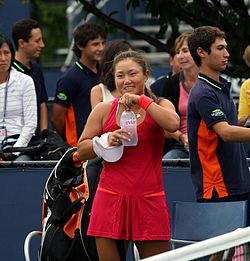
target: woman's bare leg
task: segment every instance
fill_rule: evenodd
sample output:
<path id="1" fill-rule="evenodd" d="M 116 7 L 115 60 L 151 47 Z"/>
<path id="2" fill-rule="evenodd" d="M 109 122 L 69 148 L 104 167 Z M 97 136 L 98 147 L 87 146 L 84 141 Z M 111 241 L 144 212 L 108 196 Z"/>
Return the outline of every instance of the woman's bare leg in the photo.
<path id="1" fill-rule="evenodd" d="M 120 261 L 120 257 L 119 254 L 115 240 L 108 238 L 97 237 L 95 238 L 99 259 L 101 261 Z"/>
<path id="2" fill-rule="evenodd" d="M 152 240 L 148 240 L 146 241 L 135 241 L 135 243 L 139 253 L 141 259 L 145 258 L 158 254 L 165 252 L 169 250 L 169 241 Z"/>

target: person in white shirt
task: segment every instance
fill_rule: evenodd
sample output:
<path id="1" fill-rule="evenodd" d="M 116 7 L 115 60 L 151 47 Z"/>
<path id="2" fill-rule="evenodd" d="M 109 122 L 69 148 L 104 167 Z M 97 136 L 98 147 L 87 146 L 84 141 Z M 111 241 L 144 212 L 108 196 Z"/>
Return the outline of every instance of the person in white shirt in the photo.
<path id="1" fill-rule="evenodd" d="M 0 35 L 0 106 L 0 145 L 3 139 L 11 135 L 18 134 L 19 136 L 14 145 L 14 147 L 23 147 L 27 146 L 35 132 L 37 125 L 37 108 L 35 88 L 34 83 L 31 77 L 19 72 L 11 67 L 15 56 L 14 48 L 9 38 L 1 34 Z M 24 155 L 19 155 L 19 153 L 1 153 L 0 161 L 7 160 L 28 160 L 29 158 Z"/>

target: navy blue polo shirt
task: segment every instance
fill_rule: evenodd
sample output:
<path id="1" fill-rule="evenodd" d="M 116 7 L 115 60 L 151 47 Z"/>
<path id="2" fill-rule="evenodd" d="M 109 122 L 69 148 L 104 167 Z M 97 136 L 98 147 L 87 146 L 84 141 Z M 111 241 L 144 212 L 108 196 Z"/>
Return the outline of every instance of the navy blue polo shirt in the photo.
<path id="1" fill-rule="evenodd" d="M 47 102 L 48 98 L 47 92 L 46 90 L 44 78 L 40 65 L 34 62 L 30 62 L 30 69 L 18 61 L 14 59 L 13 67 L 19 71 L 28 75 L 31 76 L 34 82 L 35 87 L 36 91 L 37 105 L 37 121 L 38 121 L 37 125 L 36 134 L 40 134 L 40 118 L 41 112 L 40 105 L 45 102 Z"/>
<path id="2" fill-rule="evenodd" d="M 92 87 L 97 84 L 98 80 L 98 75 L 84 65 L 78 61 L 75 65 L 70 68 L 69 71 L 64 74 L 57 84 L 56 92 L 54 102 L 62 105 L 68 108 L 66 116 L 65 127 L 65 134 L 67 142 L 72 146 L 76 146 L 78 140 L 83 130 L 88 117 L 91 111 L 90 94 Z"/>
<path id="3" fill-rule="evenodd" d="M 231 125 L 238 125 L 237 114 L 236 107 L 230 94 L 230 90 L 231 84 L 221 77 L 219 82 L 215 81 L 205 75 L 200 73 L 197 81 L 195 85 L 191 90 L 189 96 L 187 121 L 192 179 L 194 186 L 197 199 L 210 199 L 214 188 L 220 197 L 243 194 L 250 192 L 250 175 L 245 153 L 241 142 L 225 142 L 213 131 L 212 127 L 216 122 L 226 121 Z"/>
<path id="4" fill-rule="evenodd" d="M 167 79 L 169 79 L 169 75 L 167 75 L 163 76 L 164 77 L 157 79 L 153 84 L 152 83 L 150 87 L 153 93 L 158 97 L 163 97 L 163 91 L 166 85 Z"/>

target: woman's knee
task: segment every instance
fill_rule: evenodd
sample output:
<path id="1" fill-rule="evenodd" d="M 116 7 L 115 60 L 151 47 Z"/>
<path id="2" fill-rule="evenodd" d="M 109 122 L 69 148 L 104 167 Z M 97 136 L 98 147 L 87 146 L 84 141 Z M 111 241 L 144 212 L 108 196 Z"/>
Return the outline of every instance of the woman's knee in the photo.
<path id="1" fill-rule="evenodd" d="M 109 238 L 97 237 L 95 238 L 98 255 L 100 261 L 121 261 L 118 249 L 117 248 L 116 241 L 112 239 Z"/>
<path id="2" fill-rule="evenodd" d="M 136 241 L 135 243 L 141 259 L 144 258 L 145 258 L 162 253 L 167 252 L 169 249 L 169 241 L 165 240 L 149 240 L 147 241 Z"/>

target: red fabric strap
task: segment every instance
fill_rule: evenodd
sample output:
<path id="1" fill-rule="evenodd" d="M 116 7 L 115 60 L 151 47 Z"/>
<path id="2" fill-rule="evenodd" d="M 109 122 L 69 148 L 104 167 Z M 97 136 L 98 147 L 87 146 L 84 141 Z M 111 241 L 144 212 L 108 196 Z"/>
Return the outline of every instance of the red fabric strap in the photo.
<path id="1" fill-rule="evenodd" d="M 138 100 L 138 105 L 145 110 L 147 110 L 147 109 L 149 106 L 153 101 L 154 100 L 145 95 L 141 95 L 139 99 Z"/>

